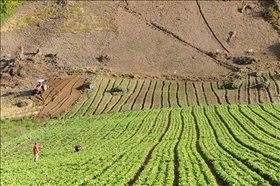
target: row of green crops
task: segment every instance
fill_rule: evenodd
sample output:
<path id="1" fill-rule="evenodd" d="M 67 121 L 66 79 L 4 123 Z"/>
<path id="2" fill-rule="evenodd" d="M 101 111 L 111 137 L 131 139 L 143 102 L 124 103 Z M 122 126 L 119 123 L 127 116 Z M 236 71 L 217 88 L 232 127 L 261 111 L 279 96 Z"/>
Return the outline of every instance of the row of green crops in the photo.
<path id="1" fill-rule="evenodd" d="M 129 112 L 120 112 L 112 114 L 93 116 L 85 116 L 77 118 L 53 120 L 42 126 L 12 139 L 1 143 L 1 185 L 134 185 L 276 185 L 280 185 L 280 153 L 280 141 L 276 130 L 274 135 L 272 128 L 279 126 L 280 116 L 280 105 L 263 105 L 259 106 L 201 106 L 171 109 L 150 110 Z M 40 153 L 38 162 L 33 162 L 33 155 L 32 148 L 35 141 L 39 141 Z M 76 142 L 82 145 L 82 150 L 75 153 L 73 148 Z"/>
<path id="2" fill-rule="evenodd" d="M 258 105 L 264 103 L 280 104 L 280 98 L 278 97 L 279 91 L 279 80 L 275 78 L 277 74 L 271 71 L 261 77 L 256 77 L 248 76 L 244 78 L 238 89 L 226 90 L 228 89 L 219 89 L 219 83 L 215 82 L 200 82 L 176 81 L 162 80 L 118 78 L 108 77 L 98 77 L 93 80 L 93 84 L 95 84 L 96 88 L 88 91 L 70 111 L 66 114 L 66 118 L 85 116 L 89 116 L 101 114 L 129 111 L 170 108 L 184 108 L 188 106 L 204 106 L 208 105 L 212 106 L 217 105 L 249 105 L 247 104 Z M 265 80 L 257 80 L 260 78 L 265 79 L 271 84 L 269 88 L 256 89 L 255 85 Z M 117 87 L 122 87 L 123 92 L 112 93 L 110 90 Z"/>

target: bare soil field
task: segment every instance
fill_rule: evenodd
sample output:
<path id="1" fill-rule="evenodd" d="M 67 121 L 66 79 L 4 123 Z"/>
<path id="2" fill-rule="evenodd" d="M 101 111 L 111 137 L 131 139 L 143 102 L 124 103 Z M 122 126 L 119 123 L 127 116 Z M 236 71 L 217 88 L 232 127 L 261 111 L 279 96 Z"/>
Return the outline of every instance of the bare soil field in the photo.
<path id="1" fill-rule="evenodd" d="M 247 74 L 260 71 L 276 71 L 280 69 L 279 61 L 280 57 L 279 50 L 279 31 L 275 30 L 272 25 L 265 20 L 264 13 L 268 5 L 266 1 L 110 1 L 33 1 L 23 5 L 16 10 L 15 15 L 9 18 L 1 27 L 1 54 L 0 58 L 1 78 L 1 103 L 14 102 L 19 99 L 29 99 L 37 79 L 48 79 L 51 86 L 42 96 L 30 97 L 36 104 L 43 106 L 39 116 L 52 116 L 61 113 L 74 103 L 80 94 L 78 89 L 86 79 L 93 78 L 99 74 L 107 74 L 122 77 L 200 81 L 217 81 L 238 74 Z M 75 77 L 63 78 L 74 74 L 82 78 Z M 57 78 L 62 78 L 61 83 L 56 84 Z M 56 98 L 52 99 L 59 92 L 61 93 Z M 239 10 L 248 5 L 243 11 Z"/>
<path id="2" fill-rule="evenodd" d="M 47 118 L 51 118 L 56 116 L 64 112 L 76 102 L 83 92 L 84 82 L 85 84 L 85 79 L 81 77 L 77 76 L 71 76 L 64 78 L 54 78 L 46 80 L 46 82 L 48 89 L 41 94 L 36 94 L 29 97 L 32 102 L 28 102 L 23 106 L 19 106 L 18 112 L 14 112 L 15 110 L 11 111 L 10 109 L 2 109 L 8 112 L 2 111 L 1 114 L 1 118 L 15 118 L 27 116 L 32 115 L 36 117 Z"/>
<path id="3" fill-rule="evenodd" d="M 37 116 L 40 117 L 53 117 L 57 115 L 62 113 L 75 103 L 80 96 L 81 95 L 85 79 L 82 78 L 77 76 L 70 76 L 64 79 L 51 79 L 47 81 L 49 87 L 46 91 L 41 94 L 36 95 L 31 98 L 38 106 L 43 105 L 43 109 L 39 112 Z"/>

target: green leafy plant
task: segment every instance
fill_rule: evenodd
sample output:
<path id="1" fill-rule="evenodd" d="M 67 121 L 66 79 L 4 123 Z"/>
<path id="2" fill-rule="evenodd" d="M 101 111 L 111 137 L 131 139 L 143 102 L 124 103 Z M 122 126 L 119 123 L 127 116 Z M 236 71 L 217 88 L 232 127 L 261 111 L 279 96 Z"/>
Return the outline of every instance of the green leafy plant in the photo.
<path id="1" fill-rule="evenodd" d="M 19 2 L 15 0 L 1 0 L 0 5 L 0 12 L 1 24 L 10 16 L 14 13 L 14 9 L 18 6 Z"/>

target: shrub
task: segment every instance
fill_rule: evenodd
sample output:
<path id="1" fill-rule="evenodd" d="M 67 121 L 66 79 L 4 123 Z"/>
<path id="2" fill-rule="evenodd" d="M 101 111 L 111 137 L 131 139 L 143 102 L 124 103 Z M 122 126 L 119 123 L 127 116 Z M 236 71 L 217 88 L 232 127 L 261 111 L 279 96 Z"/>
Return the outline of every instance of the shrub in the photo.
<path id="1" fill-rule="evenodd" d="M 1 18 L 0 16 L 1 22 L 2 24 L 7 18 L 13 14 L 14 10 L 18 5 L 18 1 L 14 0 L 1 0 L 0 5 L 0 10 Z"/>
<path id="2" fill-rule="evenodd" d="M 114 95 L 120 92 L 124 92 L 123 88 L 119 86 L 111 88 L 109 92 L 113 95 Z"/>
<path id="3" fill-rule="evenodd" d="M 276 3 L 272 5 L 266 10 L 265 15 L 266 18 L 276 29 L 280 30 L 280 15 L 278 3 L 277 5 Z"/>
<path id="4" fill-rule="evenodd" d="M 258 59 L 254 57 L 246 56 L 243 56 L 239 57 L 234 57 L 233 60 L 234 63 L 242 65 L 246 65 L 254 63 L 259 62 L 259 59 Z"/>

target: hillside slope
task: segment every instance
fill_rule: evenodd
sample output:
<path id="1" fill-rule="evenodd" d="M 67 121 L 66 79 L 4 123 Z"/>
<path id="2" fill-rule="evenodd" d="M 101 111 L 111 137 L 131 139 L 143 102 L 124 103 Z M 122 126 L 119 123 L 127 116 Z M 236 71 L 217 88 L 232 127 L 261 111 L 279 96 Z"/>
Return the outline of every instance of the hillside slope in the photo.
<path id="1" fill-rule="evenodd" d="M 233 57 L 243 56 L 248 49 L 253 49 L 255 56 L 263 62 L 278 61 L 279 57 L 276 50 L 279 43 L 279 34 L 262 16 L 264 8 L 257 2 L 250 2 L 252 9 L 246 9 L 242 14 L 238 10 L 244 6 L 243 2 L 204 1 L 159 1 L 155 2 L 151 1 L 105 1 L 99 2 L 81 1 L 77 2 L 71 1 L 61 1 L 65 3 L 47 2 L 31 2 L 19 8 L 14 16 L 1 26 L 1 57 L 2 61 L 16 56 L 17 48 L 22 44 L 25 53 L 31 53 L 40 48 L 42 54 L 57 53 L 59 65 L 68 68 L 73 67 L 82 68 L 91 67 L 100 68 L 99 56 L 108 54 L 110 61 L 105 64 L 109 70 L 121 73 L 130 74 L 140 73 L 146 75 L 174 75 L 188 77 L 213 77 L 227 74 L 231 71 L 223 67 L 219 62 L 205 53 L 219 51 Z M 227 43 L 231 32 L 235 32 L 235 37 Z M 233 63 L 227 58 L 222 60 L 228 63 Z"/>
<path id="2" fill-rule="evenodd" d="M 54 77 L 63 77 L 74 74 L 84 75 L 91 80 L 97 74 L 110 74 L 116 76 L 127 76 L 137 78 L 158 78 L 203 81 L 210 81 L 217 80 L 238 74 L 245 74 L 257 71 L 279 71 L 279 33 L 263 17 L 266 4 L 262 2 L 210 1 L 75 1 L 33 1 L 23 5 L 16 10 L 15 15 L 9 18 L 1 27 L 1 102 L 11 99 L 29 96 L 36 83 L 37 79 L 50 79 Z M 242 65 L 234 63 L 245 59 L 253 60 L 252 64 Z M 247 5 L 251 8 L 245 8 L 242 14 L 239 9 Z"/>

